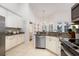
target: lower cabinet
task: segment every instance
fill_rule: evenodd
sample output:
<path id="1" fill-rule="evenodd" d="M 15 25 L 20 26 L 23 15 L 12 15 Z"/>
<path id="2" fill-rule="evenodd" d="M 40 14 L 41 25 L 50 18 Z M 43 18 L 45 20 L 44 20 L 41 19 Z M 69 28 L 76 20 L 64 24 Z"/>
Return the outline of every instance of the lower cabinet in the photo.
<path id="1" fill-rule="evenodd" d="M 53 53 L 57 55 L 61 55 L 61 44 L 59 40 L 59 38 L 50 36 L 46 36 L 46 48 L 52 52 Z"/>
<path id="2" fill-rule="evenodd" d="M 16 35 L 6 36 L 5 41 L 5 49 L 6 51 L 18 45 L 18 44 L 22 44 L 20 43 L 24 42 L 24 34 L 20 34 Z"/>

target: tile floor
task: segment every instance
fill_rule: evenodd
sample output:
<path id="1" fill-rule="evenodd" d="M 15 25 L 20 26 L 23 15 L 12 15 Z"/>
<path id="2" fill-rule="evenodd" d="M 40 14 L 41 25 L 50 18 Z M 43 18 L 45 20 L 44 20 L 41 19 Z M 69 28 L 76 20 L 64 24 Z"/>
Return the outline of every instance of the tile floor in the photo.
<path id="1" fill-rule="evenodd" d="M 6 56 L 55 56 L 55 55 L 44 49 L 35 49 L 33 46 L 32 42 L 30 42 L 29 47 L 25 47 L 27 46 L 24 44 L 22 44 L 6 52 Z"/>

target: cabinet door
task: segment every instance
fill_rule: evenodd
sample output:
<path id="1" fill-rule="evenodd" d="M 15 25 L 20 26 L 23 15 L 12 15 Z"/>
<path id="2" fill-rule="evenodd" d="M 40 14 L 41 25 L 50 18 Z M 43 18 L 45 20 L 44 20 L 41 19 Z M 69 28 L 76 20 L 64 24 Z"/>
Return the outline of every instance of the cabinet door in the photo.
<path id="1" fill-rule="evenodd" d="M 56 46 L 57 46 L 56 42 L 56 38 L 54 37 L 50 37 L 50 46 L 51 44 L 50 50 L 56 54 L 57 54 L 56 51 Z"/>
<path id="2" fill-rule="evenodd" d="M 19 44 L 23 42 L 24 42 L 24 35 L 20 34 L 18 35 L 6 36 L 5 40 L 6 38 L 5 45 L 5 50 L 7 50 L 14 47 Z"/>
<path id="3" fill-rule="evenodd" d="M 56 49 L 56 53 L 59 55 L 61 55 L 61 42 L 59 40 L 55 43 L 57 44 Z"/>
<path id="4" fill-rule="evenodd" d="M 23 34 L 21 34 L 19 35 L 21 39 L 19 39 L 20 43 L 24 42 L 24 38 Z"/>
<path id="5" fill-rule="evenodd" d="M 46 36 L 46 48 L 50 50 L 51 50 L 51 45 L 52 47 L 51 42 L 50 36 Z"/>
<path id="6" fill-rule="evenodd" d="M 5 50 L 9 50 L 8 49 L 12 48 L 13 44 L 13 38 L 15 37 L 11 36 L 6 36 L 5 40 L 6 38 L 5 43 Z"/>
<path id="7" fill-rule="evenodd" d="M 15 39 L 16 37 L 16 44 L 19 44 L 19 39 L 21 39 L 19 35 L 16 35 Z"/>
<path id="8" fill-rule="evenodd" d="M 57 55 L 61 55 L 61 44 L 59 40 L 59 38 L 55 37 L 53 37 L 53 40 L 52 45 L 54 42 L 54 47 L 55 47 L 54 51 Z"/>
<path id="9" fill-rule="evenodd" d="M 21 42 L 24 42 L 24 34 L 20 34 L 21 40 Z"/>
<path id="10" fill-rule="evenodd" d="M 76 8 L 75 7 L 72 11 L 72 19 L 73 17 L 72 21 L 73 20 L 78 17 L 79 17 L 79 5 L 77 5 Z"/>
<path id="11" fill-rule="evenodd" d="M 47 37 L 46 38 L 46 48 L 58 55 L 60 55 L 61 51 L 59 50 L 61 49 L 60 46 L 60 42 L 58 38 L 57 37 L 53 37 L 49 36 Z"/>
<path id="12" fill-rule="evenodd" d="M 15 47 L 17 44 L 17 35 L 11 35 L 13 36 L 12 41 L 12 47 Z"/>
<path id="13" fill-rule="evenodd" d="M 17 43 L 19 44 L 23 42 L 24 42 L 24 34 L 20 34 L 18 35 L 17 36 Z"/>

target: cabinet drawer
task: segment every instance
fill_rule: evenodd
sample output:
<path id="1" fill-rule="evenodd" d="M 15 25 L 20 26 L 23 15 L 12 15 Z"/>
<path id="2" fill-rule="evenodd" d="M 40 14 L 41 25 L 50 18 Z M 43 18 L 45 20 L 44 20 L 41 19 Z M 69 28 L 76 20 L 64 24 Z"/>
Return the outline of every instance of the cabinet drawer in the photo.
<path id="1" fill-rule="evenodd" d="M 6 50 L 10 49 L 13 45 L 14 40 L 14 36 L 6 36 L 5 43 L 5 48 Z"/>
<path id="2" fill-rule="evenodd" d="M 17 35 L 13 35 L 14 38 L 12 39 L 13 43 L 12 41 L 12 47 L 16 46 L 17 45 L 16 40 L 17 42 Z"/>
<path id="3" fill-rule="evenodd" d="M 46 48 L 50 50 L 58 55 L 61 55 L 61 44 L 59 40 L 59 38 L 50 36 L 48 37 L 46 37 Z"/>
<path id="4" fill-rule="evenodd" d="M 24 42 L 24 35 L 20 34 L 16 36 L 17 38 L 17 39 L 16 43 L 19 44 L 23 42 Z"/>
<path id="5" fill-rule="evenodd" d="M 24 42 L 24 35 L 19 34 L 19 35 L 6 36 L 5 39 L 5 50 L 7 50 L 13 47 L 14 47 L 19 44 L 23 42 Z"/>

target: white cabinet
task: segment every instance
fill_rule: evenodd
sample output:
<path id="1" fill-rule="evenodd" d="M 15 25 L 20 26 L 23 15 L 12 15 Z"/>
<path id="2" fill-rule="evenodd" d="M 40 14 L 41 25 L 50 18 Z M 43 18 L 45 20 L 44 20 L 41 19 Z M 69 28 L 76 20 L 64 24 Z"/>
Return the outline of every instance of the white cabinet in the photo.
<path id="1" fill-rule="evenodd" d="M 7 10 L 3 9 L 5 8 L 0 7 L 0 15 L 6 17 L 7 17 Z"/>
<path id="2" fill-rule="evenodd" d="M 5 41 L 5 49 L 6 51 L 18 45 L 19 44 L 23 43 L 24 41 L 24 34 L 20 34 L 16 35 L 6 36 Z"/>
<path id="3" fill-rule="evenodd" d="M 51 41 L 50 36 L 46 36 L 46 48 L 50 50 L 52 45 L 51 46 Z"/>
<path id="4" fill-rule="evenodd" d="M 23 20 L 18 16 L 8 11 L 7 10 L 7 15 L 5 24 L 7 28 L 8 27 L 12 27 L 17 28 L 22 28 L 22 22 Z"/>
<path id="5" fill-rule="evenodd" d="M 16 36 L 17 40 L 16 43 L 19 44 L 23 42 L 24 42 L 24 34 L 20 34 Z"/>
<path id="6" fill-rule="evenodd" d="M 12 48 L 12 42 L 13 36 L 6 36 L 5 40 L 6 38 L 5 43 L 5 48 L 6 50 L 10 49 L 11 46 Z"/>
<path id="7" fill-rule="evenodd" d="M 58 55 L 61 55 L 61 44 L 59 40 L 59 38 L 50 36 L 46 36 L 46 48 L 54 53 Z"/>

